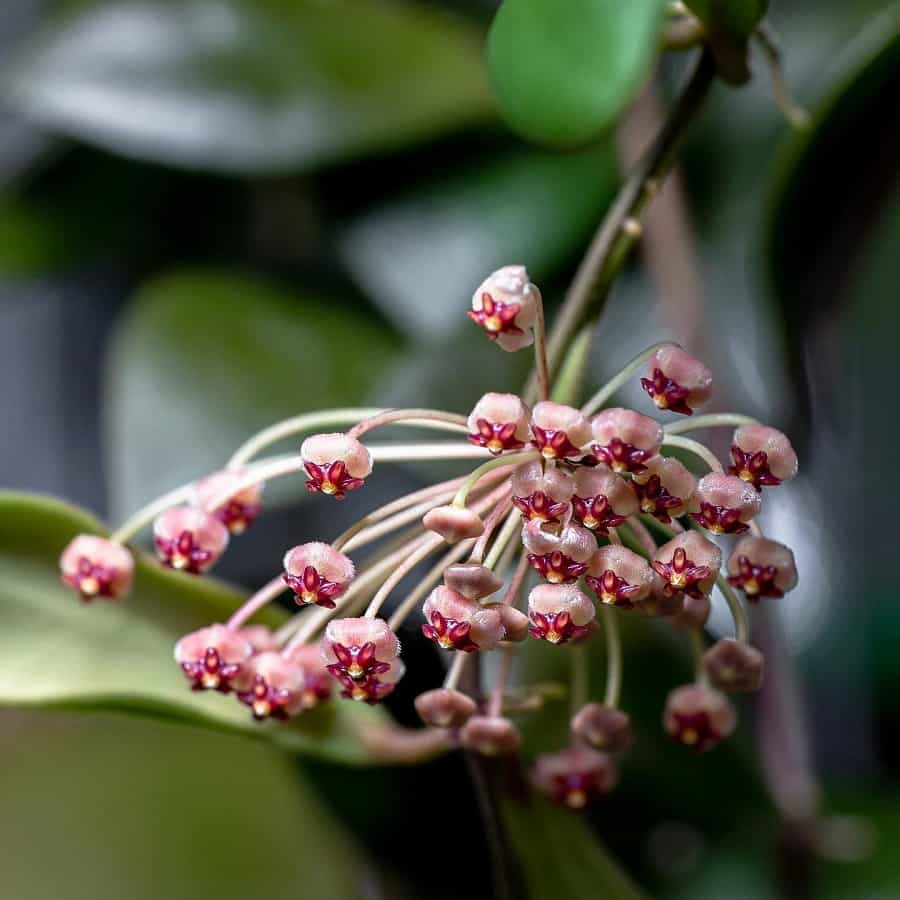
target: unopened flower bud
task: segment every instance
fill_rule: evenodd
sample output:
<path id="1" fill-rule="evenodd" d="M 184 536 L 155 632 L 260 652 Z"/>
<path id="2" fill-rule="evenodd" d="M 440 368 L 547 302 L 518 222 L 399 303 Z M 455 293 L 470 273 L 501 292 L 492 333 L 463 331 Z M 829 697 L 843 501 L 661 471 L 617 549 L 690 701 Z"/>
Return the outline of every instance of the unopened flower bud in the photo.
<path id="1" fill-rule="evenodd" d="M 696 532 L 684 532 L 659 547 L 653 558 L 652 565 L 663 581 L 663 594 L 670 595 L 681 592 L 689 596 L 697 596 L 711 593 L 721 562 L 721 551 L 716 545 Z"/>
<path id="2" fill-rule="evenodd" d="M 83 534 L 75 537 L 62 552 L 59 565 L 63 582 L 78 591 L 84 601 L 100 598 L 115 599 L 129 592 L 133 577 L 134 563 L 131 553 L 122 545 L 99 536 Z"/>
<path id="3" fill-rule="evenodd" d="M 443 728 L 460 728 L 477 712 L 477 706 L 472 698 L 456 690 L 442 688 L 428 691 L 416 697 L 415 707 L 422 721 L 428 726 Z"/>
<path id="4" fill-rule="evenodd" d="M 170 568 L 194 574 L 200 574 L 210 569 L 226 549 L 229 541 L 229 531 L 215 516 L 197 507 L 182 506 L 169 509 L 156 518 L 153 527 L 155 548 L 161 561 Z"/>
<path id="5" fill-rule="evenodd" d="M 719 473 L 710 473 L 700 480 L 691 502 L 692 518 L 705 528 L 715 534 L 736 534 L 745 532 L 750 528 L 747 524 L 761 509 L 761 499 L 759 493 L 750 485 L 738 477 Z"/>
<path id="6" fill-rule="evenodd" d="M 654 573 L 649 564 L 644 558 L 622 545 L 612 544 L 600 548 L 593 554 L 589 562 L 589 575 L 584 579 L 602 603 L 628 609 L 644 600 L 650 593 L 654 584 Z"/>
<path id="7" fill-rule="evenodd" d="M 485 279 L 473 294 L 472 307 L 468 312 L 469 318 L 483 329 L 486 335 L 505 351 L 515 351 L 531 345 L 533 341 L 532 327 L 536 317 L 537 304 L 541 302 L 540 291 L 529 280 L 526 268 L 520 265 L 510 265 L 498 269 Z"/>
<path id="8" fill-rule="evenodd" d="M 644 470 L 648 461 L 658 453 L 663 439 L 662 427 L 653 419 L 629 409 L 619 408 L 609 408 L 598 413 L 591 421 L 593 439 L 592 450 L 597 460 L 604 463 L 616 472 L 640 472 Z"/>
<path id="9" fill-rule="evenodd" d="M 523 401 L 516 394 L 487 393 L 477 403 L 468 418 L 467 425 L 469 432 L 468 440 L 477 446 L 484 447 L 495 455 L 504 451 L 522 448 L 529 437 L 529 427 L 530 411 Z"/>
<path id="10" fill-rule="evenodd" d="M 320 492 L 341 499 L 350 491 L 360 488 L 372 470 L 371 454 L 360 441 L 343 433 L 327 433 L 312 436 L 303 441 L 300 452 L 308 476 L 307 489 L 311 492 Z"/>
<path id="11" fill-rule="evenodd" d="M 717 690 L 696 684 L 678 687 L 668 695 L 663 718 L 663 725 L 668 734 L 677 741 L 697 752 L 703 752 L 713 747 L 732 733 L 736 725 L 736 712 L 726 696 Z"/>
<path id="12" fill-rule="evenodd" d="M 468 508 L 451 505 L 432 508 L 422 519 L 425 528 L 438 534 L 448 543 L 453 544 L 465 539 L 480 537 L 484 530 L 484 523 L 476 513 Z"/>
<path id="13" fill-rule="evenodd" d="M 728 579 L 731 584 L 743 591 L 750 602 L 756 602 L 762 597 L 781 597 L 796 586 L 798 577 L 793 553 L 787 546 L 769 539 L 747 535 L 738 541 L 727 562 Z"/>
<path id="14" fill-rule="evenodd" d="M 333 620 L 327 626 L 321 646 L 322 658 L 328 670 L 342 685 L 342 697 L 372 703 L 376 703 L 393 690 L 394 685 L 404 674 L 405 669 L 397 657 L 400 651 L 400 642 L 384 620 L 366 617 Z"/>
<path id="15" fill-rule="evenodd" d="M 499 716 L 479 716 L 471 716 L 462 728 L 459 735 L 460 742 L 465 748 L 486 756 L 496 756 L 512 754 L 519 749 L 521 742 L 519 731 L 510 720 Z"/>
<path id="16" fill-rule="evenodd" d="M 606 535 L 609 528 L 615 528 L 624 523 L 628 516 L 635 514 L 638 510 L 638 502 L 628 484 L 605 465 L 599 464 L 595 467 L 579 469 L 574 475 L 575 491 L 572 501 L 574 520 L 595 533 Z"/>
<path id="17" fill-rule="evenodd" d="M 589 703 L 581 708 L 571 720 L 570 727 L 572 734 L 599 750 L 611 753 L 623 752 L 629 748 L 633 741 L 633 736 L 630 718 L 627 714 L 616 708 L 598 703 Z"/>
<path id="18" fill-rule="evenodd" d="M 269 651 L 254 656 L 248 665 L 250 684 L 246 690 L 237 693 L 238 700 L 250 708 L 253 718 L 259 721 L 269 718 L 285 720 L 303 711 L 304 672 L 301 666 L 277 652 Z"/>
<path id="19" fill-rule="evenodd" d="M 678 460 L 672 457 L 656 456 L 647 462 L 644 470 L 634 475 L 631 486 L 639 503 L 641 512 L 652 515 L 660 521 L 667 524 L 676 518 L 686 513 L 697 486 L 697 481 L 693 474 Z"/>
<path id="20" fill-rule="evenodd" d="M 788 438 L 781 432 L 768 426 L 757 424 L 740 426 L 734 434 L 731 452 L 733 464 L 729 469 L 730 473 L 753 485 L 758 491 L 764 486 L 775 486 L 787 480 L 794 478 L 798 469 L 798 462 L 796 454 Z"/>
<path id="21" fill-rule="evenodd" d="M 584 455 L 582 449 L 591 439 L 590 425 L 580 411 L 572 407 L 550 401 L 542 401 L 533 408 L 531 424 L 532 441 L 545 459 L 579 458 Z"/>
<path id="22" fill-rule="evenodd" d="M 445 586 L 438 586 L 430 594 L 422 607 L 426 622 L 422 627 L 424 635 L 444 649 L 459 650 L 466 652 L 494 649 L 505 634 L 499 612 L 495 609 L 483 607 L 476 601 L 471 600 Z"/>
<path id="23" fill-rule="evenodd" d="M 671 344 L 658 349 L 648 362 L 649 378 L 641 378 L 641 384 L 658 408 L 686 415 L 692 415 L 694 408 L 706 402 L 712 394 L 712 374 L 704 364 L 676 344 Z"/>
<path id="24" fill-rule="evenodd" d="M 303 606 L 312 604 L 327 608 L 335 608 L 335 600 L 344 593 L 354 577 L 355 569 L 351 560 L 329 544 L 318 542 L 311 542 L 294 547 L 285 554 L 283 561 L 285 572 L 282 579 L 294 594 L 296 605 Z"/>
<path id="25" fill-rule="evenodd" d="M 528 637 L 530 625 L 528 616 L 517 609 L 506 604 L 498 604 L 493 607 L 498 611 L 505 630 L 504 641 L 519 642 L 523 641 Z"/>
<path id="26" fill-rule="evenodd" d="M 711 646 L 703 656 L 703 666 L 713 686 L 728 692 L 750 692 L 758 690 L 763 683 L 764 658 L 761 652 L 746 642 L 723 638 Z"/>
<path id="27" fill-rule="evenodd" d="M 593 604 L 588 597 L 573 585 L 557 584 L 539 584 L 532 589 L 528 598 L 528 608 L 531 625 L 529 630 L 532 637 L 555 644 L 560 644 L 579 639 L 588 634 L 595 612 Z"/>
<path id="28" fill-rule="evenodd" d="M 616 767 L 611 757 L 604 753 L 584 747 L 573 746 L 554 753 L 546 753 L 538 756 L 531 773 L 531 780 L 535 787 L 554 801 L 572 809 L 581 809 L 601 798 L 613 788 L 617 779 Z"/>
<path id="29" fill-rule="evenodd" d="M 460 563 L 449 566 L 444 572 L 444 582 L 448 588 L 455 591 L 472 600 L 479 600 L 496 592 L 503 586 L 503 580 L 490 569 L 478 563 Z"/>
<path id="30" fill-rule="evenodd" d="M 556 467 L 549 467 L 545 470 L 540 460 L 518 466 L 511 477 L 513 502 L 526 520 L 534 520 L 554 525 L 563 522 L 570 509 L 569 501 L 574 490 L 574 481 L 571 476 Z"/>
<path id="31" fill-rule="evenodd" d="M 240 631 L 235 631 L 218 623 L 191 633 L 181 638 L 175 646 L 174 655 L 176 661 L 191 684 L 193 690 L 216 690 L 223 693 L 245 689 L 250 679 L 247 665 L 253 654 L 253 648 Z"/>
<path id="32" fill-rule="evenodd" d="M 228 529 L 231 534 L 241 534 L 253 523 L 261 509 L 261 501 L 264 485 L 260 483 L 235 491 L 241 481 L 247 477 L 248 470 L 245 466 L 219 471 L 193 484 L 193 505 L 203 508 L 222 497 L 229 497 L 224 503 L 220 503 L 212 512 Z"/>
<path id="33" fill-rule="evenodd" d="M 522 540 L 527 550 L 529 563 L 544 578 L 552 584 L 572 583 L 586 571 L 588 561 L 596 549 L 596 541 L 591 531 L 576 525 L 570 525 L 560 529 L 558 533 L 546 530 L 538 520 L 526 524 L 522 532 Z"/>

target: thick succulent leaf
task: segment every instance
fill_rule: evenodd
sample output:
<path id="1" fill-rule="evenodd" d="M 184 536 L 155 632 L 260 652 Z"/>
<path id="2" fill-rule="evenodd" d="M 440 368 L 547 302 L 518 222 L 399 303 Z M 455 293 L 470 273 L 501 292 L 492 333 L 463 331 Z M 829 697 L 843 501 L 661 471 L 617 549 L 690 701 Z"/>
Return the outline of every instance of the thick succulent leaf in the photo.
<path id="1" fill-rule="evenodd" d="M 662 0 L 632 0 L 626 4 L 615 0 L 569 0 L 565 3 L 548 3 L 544 0 L 505 0 L 492 23 L 488 44 L 488 61 L 490 76 L 504 116 L 513 129 L 535 142 L 561 146 L 583 144 L 613 126 L 648 74 L 656 50 L 665 4 Z"/>
<path id="2" fill-rule="evenodd" d="M 744 83 L 750 76 L 748 58 L 749 42 L 753 33 L 765 15 L 769 4 L 769 0 L 686 0 L 686 5 L 706 26 L 707 38 L 714 54 L 722 77 L 733 83 Z"/>
<path id="3" fill-rule="evenodd" d="M 46 900 L 52 896 L 75 900 L 196 900 L 200 884 L 204 895 L 223 900 L 245 900 L 249 897 L 314 897 L 318 900 L 357 900 L 363 879 L 373 874 L 366 870 L 360 851 L 284 755 L 267 746 L 241 738 L 142 719 L 111 715 L 18 713 L 2 715 L 5 743 L 0 785 L 4 801 L 2 860 L 4 894 L 17 900 Z"/>
<path id="4" fill-rule="evenodd" d="M 40 125 L 120 153 L 172 165 L 234 173 L 257 173 L 299 169 L 420 141 L 485 116 L 491 109 L 476 30 L 434 9 L 406 2 L 289 0 L 192 0 L 184 3 L 142 0 L 138 2 L 93 4 L 54 23 L 6 67 L 6 95 L 15 108 Z"/>
<path id="5" fill-rule="evenodd" d="M 613 149 L 608 144 L 586 152 L 564 155 L 519 150 L 435 179 L 360 216 L 345 227 L 339 238 L 339 252 L 356 280 L 398 328 L 420 339 L 441 342 L 467 322 L 463 314 L 474 288 L 491 271 L 511 262 L 526 262 L 533 279 L 544 279 L 579 250 L 599 218 L 616 184 L 617 168 Z"/>
<path id="6" fill-rule="evenodd" d="M 529 900 L 552 900 L 562 897 L 572 900 L 593 900 L 600 897 L 610 900 L 641 900 L 645 895 L 614 860 L 592 832 L 584 818 L 571 811 L 555 807 L 537 797 L 517 798 L 506 796 L 502 805 L 502 814 L 511 846 L 523 870 Z"/>
<path id="7" fill-rule="evenodd" d="M 896 178 L 900 143 L 894 99 L 900 84 L 900 3 L 893 3 L 881 16 L 871 22 L 846 49 L 823 85 L 820 102 L 814 107 L 812 127 L 794 135 L 782 152 L 775 175 L 764 257 L 768 261 L 774 290 L 784 318 L 796 379 L 806 380 L 801 345 L 815 339 L 817 328 L 827 328 L 835 308 L 853 298 L 861 258 L 893 195 L 884 188 Z M 815 372 L 826 376 L 818 387 L 827 392 L 833 380 L 832 369 Z M 838 397 L 823 397 L 825 407 L 842 403 Z M 824 359 L 820 351 L 810 365 Z"/>
<path id="8" fill-rule="evenodd" d="M 370 385 L 394 354 L 398 341 L 378 323 L 356 311 L 273 288 L 259 280 L 220 271 L 176 271 L 144 285 L 117 331 L 108 372 L 108 459 L 113 512 L 123 516 L 150 499 L 222 465 L 234 449 L 256 431 L 280 419 L 308 410 L 364 405 Z"/>
<path id="9" fill-rule="evenodd" d="M 369 761 L 356 732 L 359 725 L 381 721 L 381 710 L 343 702 L 329 703 L 289 723 L 253 723 L 246 710 L 230 696 L 190 692 L 171 654 L 179 636 L 227 617 L 241 601 L 242 595 L 217 581 L 168 571 L 149 559 L 137 558 L 134 590 L 127 598 L 115 603 L 97 602 L 86 607 L 59 579 L 58 558 L 62 549 L 77 532 L 103 533 L 103 526 L 85 513 L 53 499 L 4 492 L 0 496 L 0 703 L 9 706 L 120 709 L 259 736 L 289 750 L 355 765 Z"/>

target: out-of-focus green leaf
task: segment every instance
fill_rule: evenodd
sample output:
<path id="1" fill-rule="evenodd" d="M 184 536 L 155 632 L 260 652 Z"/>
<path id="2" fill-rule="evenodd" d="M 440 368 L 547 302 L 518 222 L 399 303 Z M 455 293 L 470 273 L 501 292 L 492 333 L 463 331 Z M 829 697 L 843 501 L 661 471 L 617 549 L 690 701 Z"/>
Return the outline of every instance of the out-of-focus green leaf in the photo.
<path id="1" fill-rule="evenodd" d="M 505 0 L 492 23 L 488 43 L 488 63 L 491 79 L 503 113 L 511 127 L 529 139 L 550 145 L 567 146 L 583 144 L 611 127 L 634 96 L 648 72 L 657 48 L 665 3 L 661 0 L 568 0 L 564 3 L 549 3 L 544 0 Z"/>
<path id="2" fill-rule="evenodd" d="M 814 108 L 812 128 L 794 135 L 782 153 L 776 170 L 764 257 L 768 260 L 774 290 L 781 307 L 789 341 L 798 348 L 818 324 L 826 321 L 834 307 L 851 295 L 859 261 L 875 223 L 891 195 L 885 189 L 897 176 L 900 153 L 900 131 L 896 127 L 895 97 L 900 86 L 900 3 L 894 3 L 870 23 L 846 49 L 832 77 L 825 79 L 821 102 Z M 794 354 L 795 376 L 801 381 L 804 376 L 799 354 Z"/>
<path id="3" fill-rule="evenodd" d="M 57 563 L 60 552 L 77 532 L 104 533 L 103 526 L 86 514 L 52 499 L 0 492 L 0 704 L 11 706 L 120 709 L 254 735 L 290 750 L 352 764 L 369 761 L 357 734 L 358 725 L 381 721 L 381 710 L 343 702 L 326 704 L 284 725 L 277 723 L 254 724 L 245 709 L 230 696 L 190 691 L 172 657 L 173 644 L 184 634 L 211 623 L 224 621 L 243 599 L 239 593 L 215 580 L 171 572 L 152 562 L 137 558 L 134 589 L 128 597 L 116 603 L 98 602 L 86 607 L 60 582 Z"/>
<path id="4" fill-rule="evenodd" d="M 363 405 L 370 386 L 396 351 L 399 342 L 376 322 L 354 310 L 278 290 L 254 278 L 218 271 L 175 271 L 144 286 L 115 336 L 108 377 L 108 454 L 113 510 L 123 515 L 151 498 L 223 465 L 231 452 L 254 432 L 282 418 L 308 410 Z"/>
<path id="5" fill-rule="evenodd" d="M 358 849 L 283 755 L 263 745 L 231 736 L 122 716 L 7 714 L 0 717 L 4 746 L 0 783 L 5 811 L 0 823 L 0 853 L 4 896 L 18 900 L 125 900 L 195 900 L 200 885 L 204 895 L 223 900 L 245 900 L 249 897 L 307 897 L 319 900 L 359 900 L 367 874 Z"/>
<path id="6" fill-rule="evenodd" d="M 749 41 L 753 33 L 765 15 L 769 4 L 769 0 L 686 0 L 686 6 L 706 25 L 707 37 L 717 62 L 720 74 L 728 81 L 739 84 L 747 81 L 750 76 L 748 60 Z"/>
<path id="7" fill-rule="evenodd" d="M 613 148 L 605 146 L 568 156 L 525 150 L 470 167 L 433 181 L 360 216 L 346 227 L 339 239 L 340 254 L 357 281 L 399 328 L 420 339 L 441 342 L 467 322 L 463 314 L 473 290 L 490 271 L 512 262 L 527 263 L 532 278 L 543 279 L 578 250 L 597 221 L 616 184 L 617 168 Z"/>
<path id="8" fill-rule="evenodd" d="M 503 797 L 502 814 L 512 848 L 523 870 L 529 900 L 555 900 L 562 897 L 572 900 L 594 900 L 601 897 L 610 900 L 640 900 L 645 896 L 618 865 L 591 831 L 585 820 L 575 812 L 552 806 L 537 796 L 531 795 L 526 798 Z"/>
<path id="9" fill-rule="evenodd" d="M 94 4 L 53 24 L 6 68 L 6 95 L 17 110 L 43 126 L 120 153 L 172 165 L 236 173 L 254 173 L 293 170 L 410 144 L 485 117 L 491 110 L 477 32 L 460 21 L 431 8 L 397 0 L 189 0 L 185 3 L 144 0 L 138 2 Z"/>

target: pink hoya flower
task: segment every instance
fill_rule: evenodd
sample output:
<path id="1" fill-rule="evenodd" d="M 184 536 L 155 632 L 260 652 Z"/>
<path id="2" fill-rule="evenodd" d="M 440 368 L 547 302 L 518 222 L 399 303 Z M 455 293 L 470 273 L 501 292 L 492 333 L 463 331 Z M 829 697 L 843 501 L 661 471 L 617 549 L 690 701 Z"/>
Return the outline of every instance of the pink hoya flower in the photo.
<path id="1" fill-rule="evenodd" d="M 695 532 L 691 531 L 680 534 L 658 548 L 653 558 L 652 566 L 664 582 L 663 593 L 667 596 L 683 593 L 689 596 L 696 596 L 710 593 L 715 582 L 716 575 L 721 564 L 721 551 L 715 544 Z"/>
<path id="2" fill-rule="evenodd" d="M 400 651 L 399 640 L 384 620 L 363 617 L 332 620 L 327 626 L 321 646 L 322 657 L 327 669 L 342 685 L 342 697 L 372 703 L 377 702 L 392 691 L 396 683 L 406 671 L 397 657 Z"/>
<path id="3" fill-rule="evenodd" d="M 540 293 L 537 287 L 529 281 L 527 270 L 523 265 L 510 265 L 498 269 L 486 278 L 473 294 L 472 307 L 468 312 L 469 318 L 483 329 L 487 336 L 505 351 L 516 351 L 532 344 L 534 338 L 531 330 L 536 318 L 537 304 L 541 302 Z"/>
<path id="4" fill-rule="evenodd" d="M 154 542 L 158 557 L 168 567 L 193 574 L 202 574 L 211 568 L 226 549 L 229 541 L 229 530 L 213 515 L 198 507 L 182 506 L 168 509 L 157 517 L 153 524 Z"/>
<path id="5" fill-rule="evenodd" d="M 628 484 L 605 465 L 599 464 L 594 467 L 578 469 L 574 475 L 575 491 L 572 502 L 574 520 L 593 532 L 604 535 L 608 535 L 608 529 L 617 527 L 624 523 L 628 516 L 635 514 L 638 510 L 638 502 Z"/>
<path id="6" fill-rule="evenodd" d="M 283 578 L 286 585 L 293 591 L 296 603 L 301 606 L 313 604 L 331 609 L 335 607 L 335 599 L 343 595 L 354 576 L 354 565 L 348 557 L 328 544 L 320 542 L 311 542 L 294 547 L 285 554 L 283 564 L 285 571 Z"/>
<path id="7" fill-rule="evenodd" d="M 795 477 L 798 469 L 797 456 L 788 438 L 781 432 L 773 428 L 759 424 L 750 424 L 739 427 L 734 434 L 731 451 L 733 464 L 728 471 L 759 490 L 764 486 L 776 486 Z"/>
<path id="8" fill-rule="evenodd" d="M 278 649 L 280 645 L 274 633 L 268 626 L 261 625 L 254 625 L 244 626 L 239 629 L 239 635 L 249 642 L 252 648 L 254 653 L 260 653 L 266 651 Z"/>
<path id="9" fill-rule="evenodd" d="M 700 480 L 691 502 L 692 518 L 714 534 L 739 534 L 747 531 L 749 527 L 747 523 L 761 510 L 761 496 L 752 486 L 735 476 L 718 473 L 709 473 Z"/>
<path id="10" fill-rule="evenodd" d="M 742 590 L 750 602 L 755 603 L 762 597 L 781 597 L 796 586 L 798 578 L 793 553 L 787 546 L 769 539 L 746 535 L 737 542 L 727 562 L 728 580 L 734 586 Z"/>
<path id="11" fill-rule="evenodd" d="M 289 658 L 302 668 L 303 675 L 303 686 L 301 692 L 301 705 L 304 710 L 313 708 L 331 697 L 333 680 L 322 659 L 320 646 L 312 644 L 305 644 L 292 650 L 289 654 Z"/>
<path id="12" fill-rule="evenodd" d="M 699 753 L 709 750 L 732 733 L 736 725 L 736 714 L 733 707 L 725 695 L 714 689 L 696 683 L 677 688 L 668 694 L 662 722 L 667 733 L 680 743 Z"/>
<path id="13" fill-rule="evenodd" d="M 631 487 L 638 501 L 641 512 L 652 515 L 659 521 L 667 524 L 688 511 L 689 505 L 697 486 L 697 481 L 693 474 L 678 460 L 672 457 L 655 456 L 647 462 L 643 471 L 635 473 L 631 483 Z"/>
<path id="14" fill-rule="evenodd" d="M 284 720 L 304 711 L 302 695 L 305 683 L 303 668 L 296 662 L 275 651 L 267 651 L 253 657 L 247 666 L 250 684 L 247 689 L 237 693 L 238 700 L 250 708 L 253 718 L 259 721 L 269 718 Z"/>
<path id="15" fill-rule="evenodd" d="M 532 637 L 555 644 L 561 644 L 584 637 L 588 633 L 595 614 L 593 603 L 575 585 L 553 584 L 539 584 L 531 590 L 528 600 L 528 611 L 531 624 L 530 631 Z"/>
<path id="16" fill-rule="evenodd" d="M 512 606 L 500 603 L 489 607 L 497 610 L 505 631 L 504 640 L 510 642 L 520 642 L 525 640 L 529 633 L 530 623 L 527 615 Z"/>
<path id="17" fill-rule="evenodd" d="M 544 578 L 552 584 L 567 583 L 573 582 L 587 570 L 587 563 L 596 549 L 596 541 L 591 531 L 576 525 L 568 525 L 557 532 L 549 531 L 538 520 L 525 524 L 521 537 L 528 552 L 528 559 L 532 567 Z"/>
<path id="18" fill-rule="evenodd" d="M 529 427 L 530 411 L 523 401 L 515 394 L 487 393 L 477 403 L 468 418 L 467 425 L 469 431 L 468 440 L 477 446 L 485 447 L 493 454 L 499 454 L 504 451 L 523 448 L 529 437 Z"/>
<path id="19" fill-rule="evenodd" d="M 703 667 L 714 687 L 730 692 L 749 692 L 758 690 L 762 685 L 764 669 L 764 655 L 749 643 L 728 639 L 724 639 L 717 642 L 705 652 L 702 661 Z"/>
<path id="20" fill-rule="evenodd" d="M 79 592 L 83 600 L 87 602 L 95 598 L 115 599 L 129 592 L 133 578 L 134 562 L 131 553 L 120 544 L 99 536 L 82 534 L 72 539 L 61 554 L 59 566 L 63 582 Z"/>
<path id="21" fill-rule="evenodd" d="M 423 634 L 444 649 L 468 652 L 494 649 L 505 634 L 500 615 L 497 610 L 481 606 L 477 601 L 471 600 L 445 586 L 438 586 L 430 593 L 423 606 L 423 613 L 427 622 L 422 627 Z"/>
<path id="22" fill-rule="evenodd" d="M 581 708 L 571 720 L 570 729 L 574 736 L 595 748 L 610 753 L 615 753 L 627 750 L 633 742 L 633 737 L 630 719 L 627 714 L 616 708 L 597 703 L 589 703 Z"/>
<path id="23" fill-rule="evenodd" d="M 227 501 L 217 506 L 212 512 L 228 529 L 231 534 L 241 534 L 252 524 L 261 511 L 261 499 L 264 485 L 259 483 L 231 493 L 249 473 L 247 467 L 237 467 L 219 471 L 194 483 L 192 504 L 202 508 L 224 496 L 228 497 Z"/>
<path id="24" fill-rule="evenodd" d="M 572 477 L 557 467 L 545 468 L 539 460 L 517 466 L 511 478 L 513 502 L 526 520 L 534 520 L 555 525 L 561 524 L 570 511 L 570 502 L 574 489 L 575 483 Z"/>
<path id="25" fill-rule="evenodd" d="M 641 379 L 641 384 L 658 408 L 685 415 L 692 415 L 694 407 L 700 406 L 708 400 L 712 392 L 712 374 L 707 367 L 677 344 L 670 344 L 658 349 L 648 362 L 649 377 Z"/>
<path id="26" fill-rule="evenodd" d="M 521 744 L 521 736 L 515 725 L 508 719 L 502 716 L 479 715 L 470 717 L 461 730 L 459 736 L 461 746 L 486 756 L 496 756 L 512 754 L 518 751 Z"/>
<path id="27" fill-rule="evenodd" d="M 464 725 L 476 712 L 477 706 L 473 699 L 457 690 L 441 688 L 428 691 L 418 696 L 415 701 L 415 707 L 420 717 L 425 724 L 433 727 L 448 728 L 458 728 Z"/>
<path id="28" fill-rule="evenodd" d="M 589 560 L 586 582 L 602 603 L 629 610 L 649 595 L 654 584 L 654 573 L 649 564 L 644 558 L 624 546 L 616 544 L 610 544 L 597 550 Z"/>
<path id="29" fill-rule="evenodd" d="M 592 450 L 596 459 L 619 473 L 644 471 L 648 461 L 658 453 L 663 439 L 663 428 L 653 419 L 629 409 L 619 408 L 609 408 L 598 413 L 591 421 L 593 439 Z"/>
<path id="30" fill-rule="evenodd" d="M 248 664 L 254 653 L 253 647 L 243 634 L 220 624 L 215 624 L 191 633 L 181 638 L 175 646 L 174 655 L 176 661 L 191 684 L 193 690 L 216 690 L 222 693 L 228 693 L 233 690 L 244 690 L 251 680 Z"/>
<path id="31" fill-rule="evenodd" d="M 579 458 L 584 455 L 581 448 L 589 443 L 591 436 L 590 425 L 580 411 L 572 407 L 550 401 L 542 401 L 533 408 L 531 423 L 532 442 L 538 448 L 545 459 Z"/>
<path id="32" fill-rule="evenodd" d="M 308 476 L 307 489 L 311 492 L 318 492 L 341 499 L 350 491 L 360 488 L 372 470 L 371 454 L 360 441 L 343 433 L 326 433 L 312 436 L 303 441 L 300 452 Z"/>
<path id="33" fill-rule="evenodd" d="M 453 544 L 465 539 L 476 538 L 484 532 L 484 524 L 479 516 L 473 511 L 467 508 L 449 505 L 432 508 L 423 518 L 422 522 L 427 529 L 440 535 L 448 543 Z"/>
<path id="34" fill-rule="evenodd" d="M 611 756 L 583 746 L 572 746 L 559 751 L 538 756 L 531 773 L 531 780 L 535 787 L 554 801 L 572 809 L 581 809 L 601 798 L 613 788 L 617 779 L 616 768 Z"/>
<path id="35" fill-rule="evenodd" d="M 503 585 L 503 580 L 490 569 L 480 564 L 469 562 L 450 565 L 444 572 L 444 582 L 448 588 L 463 595 L 471 600 L 478 600 L 496 593 Z"/>

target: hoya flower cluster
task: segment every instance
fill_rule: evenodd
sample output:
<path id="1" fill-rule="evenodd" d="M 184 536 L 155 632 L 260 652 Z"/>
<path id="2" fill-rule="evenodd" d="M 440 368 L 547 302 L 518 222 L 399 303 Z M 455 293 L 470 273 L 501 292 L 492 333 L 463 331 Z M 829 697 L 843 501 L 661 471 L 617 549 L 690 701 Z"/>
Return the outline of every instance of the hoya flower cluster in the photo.
<path id="1" fill-rule="evenodd" d="M 710 749 L 733 731 L 737 718 L 727 693 L 757 690 L 763 677 L 763 656 L 749 644 L 744 604 L 781 597 L 797 583 L 792 552 L 763 535 L 756 522 L 765 490 L 795 476 L 798 461 L 786 436 L 740 415 L 692 416 L 713 392 L 710 370 L 679 346 L 668 342 L 645 350 L 580 408 L 550 399 L 541 296 L 523 266 L 507 266 L 488 277 L 474 293 L 469 317 L 504 351 L 535 345 L 537 397 L 487 392 L 467 415 L 437 410 L 326 411 L 277 424 L 250 439 L 221 470 L 148 506 L 109 539 L 81 534 L 62 552 L 62 577 L 86 600 L 123 597 L 131 585 L 134 561 L 124 544 L 152 520 L 155 549 L 163 566 L 202 576 L 260 513 L 263 484 L 277 477 L 306 477 L 306 487 L 327 502 L 363 488 L 380 459 L 471 459 L 475 464 L 468 474 L 423 488 L 374 510 L 338 536 L 285 549 L 282 568 L 228 619 L 182 637 L 174 656 L 190 689 L 231 694 L 256 719 L 290 719 L 323 702 L 380 703 L 405 674 L 397 632 L 410 616 L 421 615 L 421 635 L 448 657 L 446 680 L 418 697 L 415 706 L 428 729 L 443 731 L 449 744 L 492 755 L 517 753 L 521 743 L 516 717 L 527 714 L 529 685 L 507 684 L 517 644 L 530 639 L 559 647 L 572 658 L 572 718 L 568 745 L 531 761 L 533 785 L 560 803 L 579 809 L 609 791 L 616 782 L 616 757 L 633 743 L 629 715 L 619 707 L 623 668 L 618 616 L 659 616 L 690 636 L 696 655 L 696 680 L 672 689 L 662 714 L 662 728 L 678 742 L 698 752 Z M 736 637 L 705 645 L 703 631 L 717 585 L 733 614 Z M 369 440 L 370 432 L 394 425 L 448 432 L 449 441 L 380 445 Z M 723 464 L 706 446 L 684 435 L 692 430 L 724 426 L 734 429 L 730 459 Z M 277 631 L 251 622 L 258 612 L 284 593 L 290 593 L 297 612 Z M 611 394 L 630 378 L 639 378 L 649 400 L 644 411 L 605 405 Z M 607 676 L 603 697 L 594 697 L 585 683 L 585 654 L 606 653 Z M 466 676 L 467 663 L 479 654 L 499 654 L 491 685 Z M 258 458 L 269 443 L 306 432 L 297 456 Z M 393 596 L 405 577 L 436 556 L 399 603 Z M 646 413 L 658 409 L 685 417 L 664 425 Z M 308 434 L 343 419 L 346 431 Z M 358 551 L 382 540 L 376 553 Z"/>

